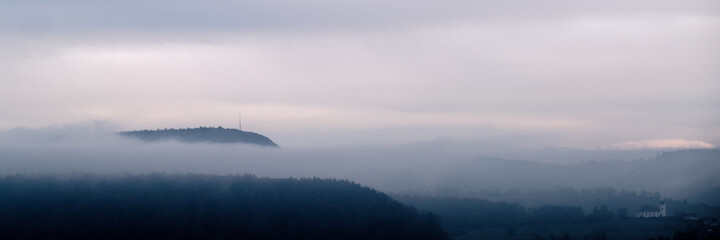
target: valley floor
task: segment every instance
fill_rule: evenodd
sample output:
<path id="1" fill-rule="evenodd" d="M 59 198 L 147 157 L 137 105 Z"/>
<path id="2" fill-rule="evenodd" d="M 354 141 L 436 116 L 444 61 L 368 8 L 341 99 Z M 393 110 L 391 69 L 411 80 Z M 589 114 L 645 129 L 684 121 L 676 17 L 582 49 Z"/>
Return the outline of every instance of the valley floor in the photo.
<path id="1" fill-rule="evenodd" d="M 496 239 L 500 240 L 543 239 L 561 239 L 565 240 L 574 239 L 608 239 L 612 240 L 651 239 L 720 239 L 720 229 L 716 226 L 711 228 L 698 221 L 688 221 L 677 218 L 667 217 L 669 218 L 629 218 L 603 222 L 587 223 L 563 224 L 531 225 L 511 227 L 477 228 L 470 231 L 466 234 L 455 238 L 457 240 Z"/>

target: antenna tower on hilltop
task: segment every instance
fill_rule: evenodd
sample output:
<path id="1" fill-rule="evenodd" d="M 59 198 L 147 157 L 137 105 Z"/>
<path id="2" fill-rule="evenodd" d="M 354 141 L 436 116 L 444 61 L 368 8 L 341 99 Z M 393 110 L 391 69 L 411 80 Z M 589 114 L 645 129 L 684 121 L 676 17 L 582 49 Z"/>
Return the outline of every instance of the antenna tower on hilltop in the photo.
<path id="1" fill-rule="evenodd" d="M 241 115 L 239 112 L 238 126 L 238 130 L 242 131 L 241 126 L 242 126 L 241 123 Z"/>

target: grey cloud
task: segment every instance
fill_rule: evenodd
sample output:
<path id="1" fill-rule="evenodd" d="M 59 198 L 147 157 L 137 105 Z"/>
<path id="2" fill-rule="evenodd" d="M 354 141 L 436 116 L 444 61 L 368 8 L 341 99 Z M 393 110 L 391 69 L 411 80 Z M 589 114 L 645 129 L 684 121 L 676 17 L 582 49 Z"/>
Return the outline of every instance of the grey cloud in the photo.
<path id="1" fill-rule="evenodd" d="M 0 6 L 0 78 L 5 88 L 0 89 L 1 127 L 28 126 L 93 119 L 111 119 L 127 127 L 160 126 L 183 127 L 220 119 L 232 112 L 253 107 L 262 129 L 304 144 L 302 134 L 318 134 L 317 129 L 332 130 L 317 145 L 335 143 L 346 133 L 363 134 L 366 143 L 395 138 L 412 141 L 442 136 L 483 138 L 484 125 L 519 119 L 542 124 L 550 121 L 586 124 L 587 129 L 555 129 L 562 132 L 542 139 L 564 136 L 573 139 L 587 137 L 587 143 L 575 147 L 593 147 L 628 141 L 675 138 L 707 141 L 717 145 L 718 59 L 718 2 L 709 1 L 445 1 L 130 1 L 1 1 Z M 386 130 L 418 119 L 423 120 L 408 129 Z M 529 131 L 545 131 L 541 126 Z"/>
<path id="2" fill-rule="evenodd" d="M 444 1 L 338 1 L 318 0 L 292 1 L 226 1 L 222 0 L 206 1 L 76 1 L 3 1 L 0 5 L 0 32 L 11 33 L 39 33 L 60 34 L 68 32 L 156 31 L 220 31 L 282 29 L 358 29 L 405 25 L 430 24 L 436 22 L 501 19 L 507 21 L 527 19 L 531 20 L 561 18 L 579 15 L 633 14 L 646 13 L 717 14 L 719 8 L 716 1 L 707 0 L 685 1 L 571 1 L 564 0 L 546 1 L 515 0 L 511 1 L 466 1 L 462 0 Z"/>

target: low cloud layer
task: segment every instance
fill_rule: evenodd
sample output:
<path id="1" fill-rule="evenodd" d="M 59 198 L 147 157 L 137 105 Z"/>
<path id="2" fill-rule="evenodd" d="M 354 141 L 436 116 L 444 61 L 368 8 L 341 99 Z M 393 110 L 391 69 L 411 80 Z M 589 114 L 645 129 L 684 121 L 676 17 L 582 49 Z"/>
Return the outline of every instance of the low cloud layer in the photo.
<path id="1" fill-rule="evenodd" d="M 657 140 L 634 141 L 621 143 L 613 146 L 620 149 L 641 149 L 645 148 L 656 149 L 664 149 L 683 148 L 696 149 L 711 148 L 715 148 L 715 146 L 711 144 L 701 141 L 694 140 L 674 139 L 655 139 Z"/>
<path id="2" fill-rule="evenodd" d="M 657 149 L 593 150 L 569 149 L 523 149 L 510 145 L 521 140 L 513 138 L 502 140 L 463 141 L 449 138 L 403 144 L 343 147 L 303 148 L 292 147 L 266 148 L 240 144 L 190 144 L 173 141 L 148 143 L 114 134 L 117 126 L 104 122 L 91 122 L 38 128 L 17 128 L 0 132 L 0 175 L 17 174 L 75 174 L 80 173 L 113 174 L 162 172 L 169 173 L 242 174 L 273 177 L 314 177 L 347 179 L 384 191 L 424 194 L 437 194 L 448 191 L 521 190 L 533 191 L 564 187 L 586 188 L 613 187 L 620 189 L 658 191 L 673 197 L 686 197 L 720 184 L 714 169 L 706 167 L 717 163 L 718 150 L 691 154 L 686 157 L 680 151 L 677 157 L 659 160 L 652 157 L 663 156 Z M 666 174 L 662 177 L 675 185 L 667 186 L 648 180 L 657 179 L 654 174 Z M 648 166 L 658 168 L 658 172 L 642 170 Z M 714 183 L 707 186 L 699 183 Z M 684 169 L 677 174 L 678 167 Z"/>

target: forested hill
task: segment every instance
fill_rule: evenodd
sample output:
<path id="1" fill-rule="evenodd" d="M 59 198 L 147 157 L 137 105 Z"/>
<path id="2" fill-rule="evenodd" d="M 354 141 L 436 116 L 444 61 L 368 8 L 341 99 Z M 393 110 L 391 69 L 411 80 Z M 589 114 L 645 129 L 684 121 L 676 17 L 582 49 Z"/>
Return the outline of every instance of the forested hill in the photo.
<path id="1" fill-rule="evenodd" d="M 188 174 L 182 175 L 151 174 L 145 175 L 111 176 L 0 176 L 0 239 L 318 239 L 448 239 L 436 215 L 419 212 L 413 208 L 402 204 L 382 193 L 345 180 L 321 179 L 282 179 L 260 178 L 250 175 L 237 175 L 225 176 Z"/>
<path id="2" fill-rule="evenodd" d="M 119 132 L 120 135 L 134 137 L 146 141 L 178 140 L 178 141 L 190 143 L 204 142 L 213 143 L 240 143 L 253 144 L 271 147 L 280 147 L 267 137 L 257 133 L 244 131 L 237 129 L 231 129 L 219 127 L 215 128 L 211 127 L 200 127 L 198 128 L 175 129 L 139 130 Z"/>

